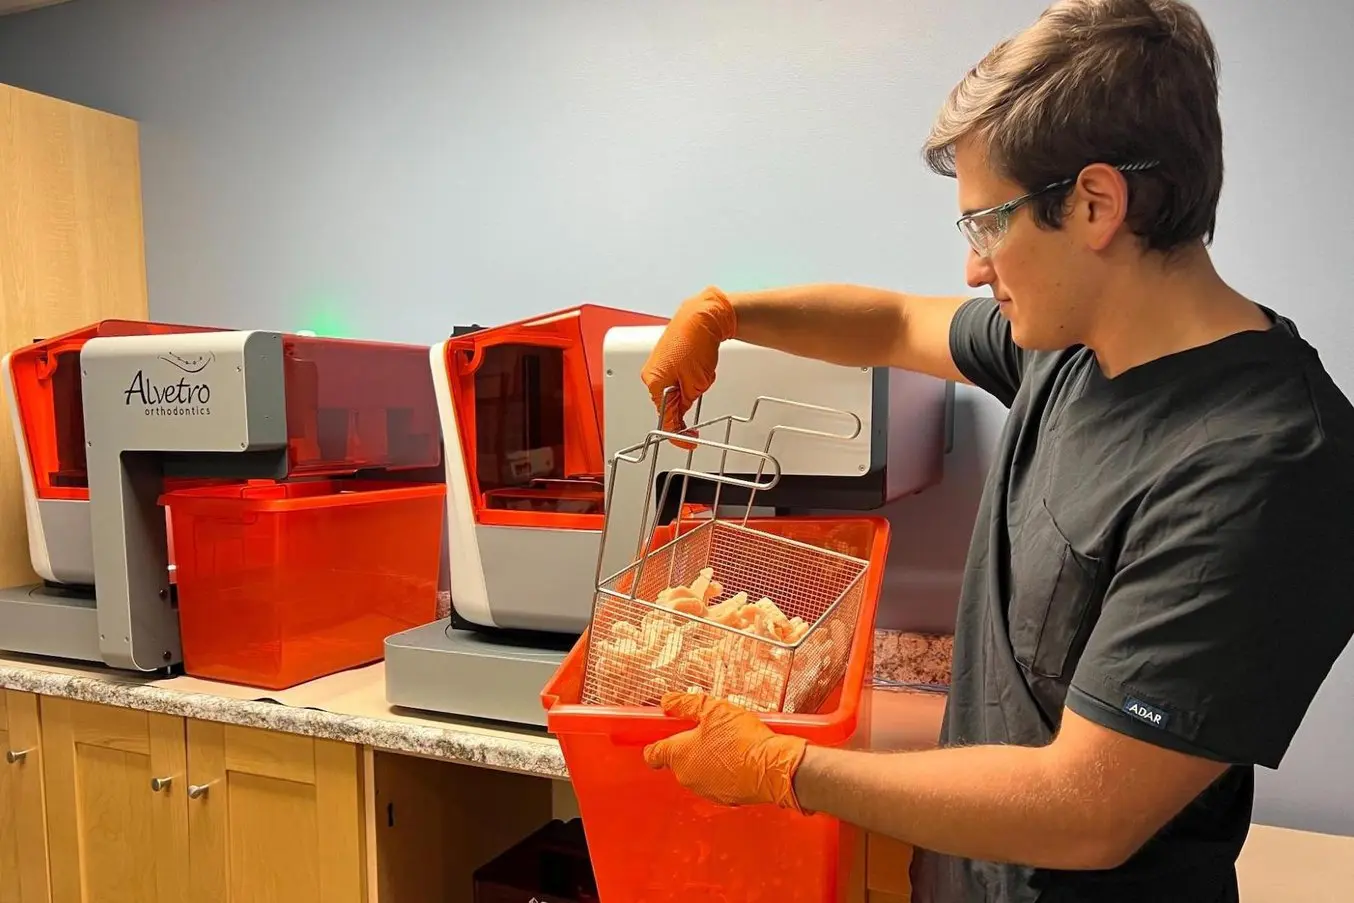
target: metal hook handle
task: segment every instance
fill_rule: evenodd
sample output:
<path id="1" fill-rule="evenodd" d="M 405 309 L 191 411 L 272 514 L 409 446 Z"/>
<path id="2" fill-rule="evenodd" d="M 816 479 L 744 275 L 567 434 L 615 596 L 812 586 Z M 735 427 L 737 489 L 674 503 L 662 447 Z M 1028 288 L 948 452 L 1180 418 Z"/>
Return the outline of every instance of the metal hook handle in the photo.
<path id="1" fill-rule="evenodd" d="M 707 423 L 697 423 L 691 430 L 698 430 L 722 421 L 727 421 L 745 424 L 752 422 L 763 404 L 776 404 L 793 408 L 849 418 L 854 425 L 850 433 L 838 433 L 822 430 L 780 425 L 771 428 L 768 433 L 790 432 L 846 441 L 851 441 L 858 437 L 863 428 L 863 423 L 860 417 L 852 411 L 772 396 L 757 396 L 748 415 L 740 417 L 732 414 L 714 418 Z M 766 445 L 770 446 L 770 437 Z"/>
<path id="2" fill-rule="evenodd" d="M 772 396 L 758 396 L 754 401 L 749 414 L 743 417 L 732 415 L 712 419 L 709 424 L 699 423 L 692 429 L 697 431 L 721 421 L 725 422 L 725 443 L 730 443 L 733 423 L 747 424 L 754 421 L 763 403 L 781 405 L 794 408 L 850 418 L 852 425 L 851 432 L 839 433 L 825 430 L 779 424 L 769 428 L 763 450 L 767 454 L 778 435 L 789 434 L 843 441 L 852 441 L 859 436 L 863 428 L 863 423 L 860 417 L 852 411 Z M 743 526 L 750 519 L 755 493 L 751 492 L 743 516 Z M 712 509 L 718 512 L 721 486 L 716 486 Z M 727 471 L 727 452 L 721 456 L 720 473 Z M 760 480 L 763 470 L 760 463 L 754 480 Z"/>
<path id="3" fill-rule="evenodd" d="M 648 523 L 659 456 L 656 450 L 650 459 L 650 452 L 670 440 L 687 444 L 685 467 L 669 470 L 656 510 L 661 513 L 665 508 L 673 477 L 680 476 L 683 480 L 677 515 L 677 533 L 681 533 L 681 519 L 690 478 L 704 479 L 715 483 L 714 508 L 717 515 L 720 496 L 724 485 L 748 490 L 748 502 L 743 517 L 744 526 L 750 517 L 757 493 L 775 488 L 783 473 L 781 463 L 770 451 L 777 436 L 789 434 L 843 441 L 852 441 L 862 433 L 863 423 L 859 415 L 847 410 L 772 396 L 757 396 L 747 415 L 728 414 L 702 421 L 700 417 L 703 398 L 696 399 L 694 422 L 687 433 L 678 434 L 664 429 L 665 416 L 670 404 L 676 404 L 677 387 L 668 387 L 662 394 L 657 417 L 657 428 L 648 432 L 642 441 L 615 452 L 610 459 L 604 496 L 603 523 L 595 571 L 596 585 L 602 585 L 602 568 L 608 536 L 618 464 L 622 462 L 635 464 L 650 461 L 635 557 L 641 560 L 656 531 L 657 523 Z M 843 432 L 779 424 L 768 428 L 765 446 L 760 450 L 731 444 L 732 425 L 752 423 L 764 405 L 775 405 L 847 418 L 852 426 Z M 729 476 L 727 472 L 729 452 L 758 459 L 756 475 L 750 480 Z M 714 473 L 692 469 L 697 447 L 721 451 L 719 470 Z M 723 442 L 703 437 L 699 433 L 722 423 L 724 427 Z M 773 472 L 771 479 L 763 480 L 768 464 Z"/>
<path id="4" fill-rule="evenodd" d="M 693 477 L 748 489 L 754 495 L 758 491 L 774 488 L 778 483 L 782 473 L 780 462 L 768 452 L 731 445 L 727 443 L 655 429 L 650 431 L 642 441 L 617 452 L 611 458 L 604 497 L 604 516 L 595 571 L 595 584 L 600 585 L 602 581 L 602 567 L 608 535 L 618 466 L 621 462 L 640 463 L 647 459 L 652 449 L 670 440 L 688 442 L 694 447 L 687 452 L 687 467 L 670 470 L 657 511 L 663 510 L 672 476 L 681 475 L 684 479 L 681 504 L 685 500 L 686 478 Z M 757 482 L 690 469 L 695 447 L 706 447 L 722 451 L 722 462 L 730 451 L 760 459 Z M 659 455 L 654 453 L 651 460 L 640 521 L 640 532 L 635 555 L 639 558 L 652 537 L 657 524 L 649 525 L 649 517 Z M 759 482 L 768 464 L 774 474 L 767 482 Z"/>

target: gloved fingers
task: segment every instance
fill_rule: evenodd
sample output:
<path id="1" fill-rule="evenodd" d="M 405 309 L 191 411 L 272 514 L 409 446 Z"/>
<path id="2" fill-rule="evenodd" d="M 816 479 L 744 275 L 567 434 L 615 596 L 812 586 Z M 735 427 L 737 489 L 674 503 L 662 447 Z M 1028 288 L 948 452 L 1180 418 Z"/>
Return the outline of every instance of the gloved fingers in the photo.
<path id="1" fill-rule="evenodd" d="M 674 404 L 665 411 L 663 428 L 665 432 L 687 435 L 696 435 L 693 431 L 689 430 L 686 424 L 685 415 L 687 407 Z M 673 440 L 677 445 L 685 450 L 695 448 L 694 444 Z"/>
<path id="2" fill-rule="evenodd" d="M 693 373 L 683 373 L 678 376 L 677 385 L 678 391 L 674 392 L 665 413 L 665 430 L 671 432 L 699 438 L 699 431 L 687 426 L 687 416 L 714 383 L 714 375 L 697 371 Z M 697 447 L 693 444 L 674 440 L 674 444 L 686 451 Z"/>
<path id="3" fill-rule="evenodd" d="M 699 721 L 711 702 L 705 695 L 680 692 L 668 692 L 661 698 L 660 705 L 665 715 L 686 720 Z M 646 763 L 652 768 L 671 767 L 674 758 L 684 746 L 690 743 L 700 728 L 696 728 L 678 734 L 645 747 L 644 756 Z"/>
<path id="4" fill-rule="evenodd" d="M 697 401 L 707 393 L 715 381 L 716 375 L 712 372 L 707 372 L 700 368 L 690 368 L 678 372 L 677 379 L 677 392 L 673 393 L 678 396 L 676 403 L 683 418 Z"/>
<path id="5" fill-rule="evenodd" d="M 662 414 L 661 429 L 668 433 L 697 435 L 686 427 L 685 416 L 691 405 L 685 402 L 680 385 L 667 388 L 654 383 L 650 387 L 650 396 L 656 410 Z M 672 439 L 674 445 L 684 450 L 696 448 L 694 444 Z"/>
<path id="6" fill-rule="evenodd" d="M 678 692 L 665 693 L 660 702 L 662 710 L 666 716 L 698 721 L 707 710 L 711 702 L 708 696 L 696 693 Z"/>
<path id="7" fill-rule="evenodd" d="M 656 770 L 671 767 L 674 750 L 674 741 L 677 737 L 672 737 L 646 746 L 643 751 L 644 760 L 649 767 Z"/>

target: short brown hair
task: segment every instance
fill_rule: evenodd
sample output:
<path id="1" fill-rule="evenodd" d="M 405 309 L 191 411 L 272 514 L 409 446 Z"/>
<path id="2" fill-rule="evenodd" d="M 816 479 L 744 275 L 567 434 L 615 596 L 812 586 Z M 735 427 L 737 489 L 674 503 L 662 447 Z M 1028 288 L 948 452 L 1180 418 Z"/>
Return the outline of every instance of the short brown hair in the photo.
<path id="1" fill-rule="evenodd" d="M 1212 241 L 1223 177 L 1222 132 L 1218 106 L 1218 61 L 1214 44 L 1198 13 L 1182 0 L 1058 0 L 1024 31 L 998 44 L 952 89 L 923 148 L 927 164 L 936 172 L 953 177 L 955 144 L 973 137 L 986 151 L 988 162 L 999 174 L 1033 191 L 1075 176 L 1087 165 L 1156 162 L 1150 169 L 1125 175 L 1131 188 L 1127 224 L 1150 250 L 1169 251 L 1196 240 Z M 1061 224 L 1067 191 L 1050 191 L 1031 202 L 1036 222 L 1051 229 Z"/>

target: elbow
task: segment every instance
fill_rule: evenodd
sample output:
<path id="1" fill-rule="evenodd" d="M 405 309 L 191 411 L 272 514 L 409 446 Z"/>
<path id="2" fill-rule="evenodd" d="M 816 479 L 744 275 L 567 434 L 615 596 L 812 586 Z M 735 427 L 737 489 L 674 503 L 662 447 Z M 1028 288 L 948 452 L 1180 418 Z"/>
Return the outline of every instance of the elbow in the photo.
<path id="1" fill-rule="evenodd" d="M 1139 847 L 1110 842 L 1096 846 L 1083 852 L 1079 862 L 1072 868 L 1079 870 L 1095 871 L 1116 869 L 1128 861 Z"/>
<path id="2" fill-rule="evenodd" d="M 1121 820 L 1105 819 L 1103 830 L 1086 832 L 1067 850 L 1069 854 L 1059 867 L 1067 870 L 1090 871 L 1112 870 L 1123 865 L 1136 854 L 1148 839 L 1130 825 L 1125 825 Z"/>

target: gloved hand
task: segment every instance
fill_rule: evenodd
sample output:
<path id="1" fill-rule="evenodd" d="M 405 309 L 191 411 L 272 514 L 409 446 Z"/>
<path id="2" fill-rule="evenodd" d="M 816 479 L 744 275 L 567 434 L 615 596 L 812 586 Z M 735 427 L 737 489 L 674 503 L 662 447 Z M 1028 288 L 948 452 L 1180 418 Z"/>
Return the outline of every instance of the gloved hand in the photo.
<path id="1" fill-rule="evenodd" d="M 808 744 L 805 739 L 774 734 L 756 715 L 726 701 L 713 699 L 703 694 L 667 693 L 661 703 L 665 715 L 698 721 L 697 727 L 645 747 L 645 762 L 653 769 L 669 768 L 681 785 L 707 799 L 724 805 L 771 804 L 803 813 L 793 790 L 793 780 Z"/>
<path id="2" fill-rule="evenodd" d="M 662 334 L 641 371 L 641 377 L 648 388 L 656 408 L 664 411 L 663 430 L 675 433 L 686 433 L 685 416 L 694 403 L 714 382 L 720 344 L 734 337 L 736 330 L 735 312 L 726 295 L 717 288 L 709 287 L 681 304 Z M 670 387 L 676 388 L 664 410 L 664 391 Z"/>

